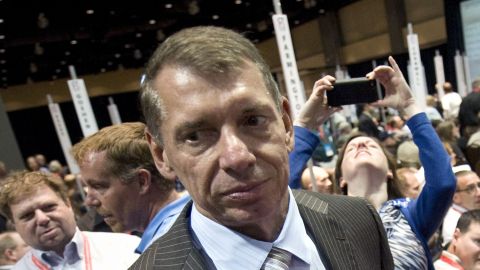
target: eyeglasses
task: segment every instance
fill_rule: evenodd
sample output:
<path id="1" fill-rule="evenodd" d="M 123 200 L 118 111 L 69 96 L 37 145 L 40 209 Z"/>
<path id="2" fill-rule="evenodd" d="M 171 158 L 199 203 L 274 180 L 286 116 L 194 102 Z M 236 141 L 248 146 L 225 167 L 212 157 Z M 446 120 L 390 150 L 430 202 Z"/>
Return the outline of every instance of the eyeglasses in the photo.
<path id="1" fill-rule="evenodd" d="M 457 189 L 456 192 L 466 192 L 470 194 L 475 192 L 477 188 L 480 188 L 480 182 L 476 182 L 478 183 L 467 185 L 469 186 L 465 186 L 467 187 L 463 189 Z"/>

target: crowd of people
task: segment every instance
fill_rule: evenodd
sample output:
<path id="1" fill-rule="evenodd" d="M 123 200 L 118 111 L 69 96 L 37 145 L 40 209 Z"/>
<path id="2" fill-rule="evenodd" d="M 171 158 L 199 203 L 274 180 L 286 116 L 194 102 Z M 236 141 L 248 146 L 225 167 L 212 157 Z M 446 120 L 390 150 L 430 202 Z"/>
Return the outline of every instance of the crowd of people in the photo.
<path id="1" fill-rule="evenodd" d="M 440 99 L 429 95 L 425 109 L 418 105 L 397 63 L 389 56 L 389 66 L 378 66 L 365 76 L 369 79 L 379 81 L 385 90 L 385 96 L 373 104 L 358 104 L 356 122 L 343 115 L 342 108 L 329 106 L 325 93 L 335 87 L 335 78 L 328 75 L 316 81 L 309 97 L 296 118 L 292 118 L 288 100 L 281 95 L 269 68 L 253 44 L 237 32 L 218 27 L 192 27 L 174 34 L 159 46 L 148 62 L 139 98 L 145 122 L 125 123 L 106 127 L 74 144 L 71 153 L 81 169 L 78 175 L 71 174 L 56 159 L 49 162 L 40 153 L 26 158 L 26 172 L 9 172 L 0 161 L 0 209 L 5 225 L 0 236 L 0 269 L 441 269 L 480 269 L 480 165 L 474 151 L 480 146 L 480 80 L 473 82 L 473 92 L 464 97 L 457 94 L 449 82 L 443 84 L 445 95 Z"/>

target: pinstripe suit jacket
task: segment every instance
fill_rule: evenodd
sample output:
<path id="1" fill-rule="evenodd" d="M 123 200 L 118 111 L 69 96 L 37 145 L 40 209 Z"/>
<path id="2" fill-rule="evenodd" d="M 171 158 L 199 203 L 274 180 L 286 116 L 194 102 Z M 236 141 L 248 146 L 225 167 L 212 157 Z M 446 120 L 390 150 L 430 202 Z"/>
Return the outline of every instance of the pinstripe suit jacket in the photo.
<path id="1" fill-rule="evenodd" d="M 342 196 L 328 195 L 303 191 L 293 191 L 301 215 L 307 230 L 317 248 L 322 261 L 327 269 L 363 269 L 367 270 L 380 269 L 393 269 L 393 262 L 383 226 L 375 209 L 363 199 Z M 204 258 L 200 252 L 194 245 L 189 230 L 191 201 L 184 209 L 170 230 L 150 246 L 129 269 L 133 270 L 148 269 L 206 269 Z"/>

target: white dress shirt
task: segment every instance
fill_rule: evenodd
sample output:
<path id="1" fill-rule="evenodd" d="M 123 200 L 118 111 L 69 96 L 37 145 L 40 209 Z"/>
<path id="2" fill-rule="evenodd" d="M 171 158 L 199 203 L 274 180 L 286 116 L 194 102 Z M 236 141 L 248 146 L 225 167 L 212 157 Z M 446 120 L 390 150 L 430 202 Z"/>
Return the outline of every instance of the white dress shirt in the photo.
<path id="1" fill-rule="evenodd" d="M 137 259 L 139 255 L 134 253 L 135 247 L 140 243 L 140 238 L 136 236 L 120 233 L 82 232 L 77 228 L 76 232 L 72 240 L 66 245 L 64 253 L 62 257 L 52 251 L 42 251 L 33 248 L 24 255 L 21 260 L 17 262 L 13 268 L 15 270 L 41 270 L 45 269 L 54 270 L 79 270 L 90 269 L 95 270 L 114 269 L 125 270 Z M 88 264 L 92 268 L 87 268 Z"/>
<path id="2" fill-rule="evenodd" d="M 452 239 L 459 219 L 462 213 L 468 211 L 467 209 L 455 204 L 451 204 L 453 205 L 448 209 L 447 213 L 444 218 L 442 230 L 443 243 L 442 243 L 444 246 L 449 243 Z"/>
<path id="3" fill-rule="evenodd" d="M 289 188 L 289 207 L 285 222 L 279 235 L 272 243 L 270 242 L 259 241 L 232 230 L 202 215 L 194 205 L 192 207 L 191 220 L 194 242 L 202 249 L 202 253 L 207 255 L 207 265 L 209 265 L 209 269 L 227 270 L 244 269 L 260 269 L 268 254 L 273 246 L 280 248 L 289 252 L 294 255 L 289 269 L 313 269 L 320 270 L 325 268 L 319 256 L 317 249 L 313 242 L 307 234 L 305 227 L 292 193 Z"/>

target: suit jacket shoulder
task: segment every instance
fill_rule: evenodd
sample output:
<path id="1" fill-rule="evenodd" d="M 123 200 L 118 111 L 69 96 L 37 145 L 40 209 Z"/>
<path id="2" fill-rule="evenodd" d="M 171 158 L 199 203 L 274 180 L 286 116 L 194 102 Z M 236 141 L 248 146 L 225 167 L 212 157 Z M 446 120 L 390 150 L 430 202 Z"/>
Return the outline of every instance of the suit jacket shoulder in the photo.
<path id="1" fill-rule="evenodd" d="M 128 270 L 153 269 L 158 270 L 163 269 L 167 270 L 184 269 L 206 269 L 204 261 L 199 250 L 195 248 L 189 231 L 190 215 L 192 203 L 191 200 L 184 208 L 177 219 L 168 232 L 151 244 L 142 254 L 139 258 Z"/>
<path id="2" fill-rule="evenodd" d="M 294 191 L 294 196 L 308 232 L 318 249 L 320 255 L 327 269 L 393 269 L 393 262 L 385 235 L 384 229 L 378 215 L 371 205 L 367 204 L 365 200 L 343 196 L 334 196 L 302 191 Z M 190 228 L 190 212 L 192 203 L 190 202 L 186 206 L 170 230 L 151 245 L 129 269 L 133 270 L 148 269 L 206 269 L 205 262 L 199 250 L 195 247 L 191 237 Z"/>
<path id="3" fill-rule="evenodd" d="M 339 195 L 330 195 L 305 191 L 293 191 L 301 215 L 308 232 L 314 241 L 324 264 L 330 269 L 393 269 L 393 261 L 388 244 L 384 228 L 377 212 L 371 204 L 367 203 L 364 199 Z"/>

